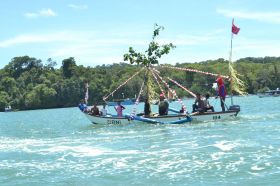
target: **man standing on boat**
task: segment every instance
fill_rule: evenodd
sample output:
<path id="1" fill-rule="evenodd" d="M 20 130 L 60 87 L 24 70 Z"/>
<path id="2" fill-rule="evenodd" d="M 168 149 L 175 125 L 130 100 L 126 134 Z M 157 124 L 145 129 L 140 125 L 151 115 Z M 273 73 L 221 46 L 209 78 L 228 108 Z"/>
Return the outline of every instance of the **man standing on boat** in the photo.
<path id="1" fill-rule="evenodd" d="M 225 105 L 226 91 L 223 79 L 221 78 L 223 77 L 218 77 L 216 80 L 218 87 L 217 91 L 217 95 L 216 99 L 219 95 L 220 98 L 222 111 L 225 112 Z"/>

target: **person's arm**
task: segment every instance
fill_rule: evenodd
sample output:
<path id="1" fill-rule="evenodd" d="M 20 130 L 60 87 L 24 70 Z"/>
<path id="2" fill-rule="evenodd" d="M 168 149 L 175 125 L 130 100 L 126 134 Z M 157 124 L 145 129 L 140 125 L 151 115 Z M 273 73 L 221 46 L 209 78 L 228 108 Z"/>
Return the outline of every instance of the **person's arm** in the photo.
<path id="1" fill-rule="evenodd" d="M 220 91 L 221 87 L 219 85 L 217 90 L 215 99 L 217 99 L 220 95 Z"/>

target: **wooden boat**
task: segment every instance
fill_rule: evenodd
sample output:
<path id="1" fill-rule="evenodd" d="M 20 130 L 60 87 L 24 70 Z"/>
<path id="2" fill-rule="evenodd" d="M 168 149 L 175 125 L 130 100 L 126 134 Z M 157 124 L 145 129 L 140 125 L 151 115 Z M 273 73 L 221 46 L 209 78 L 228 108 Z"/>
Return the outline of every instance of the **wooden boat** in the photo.
<path id="1" fill-rule="evenodd" d="M 259 98 L 268 97 L 279 97 L 280 95 L 280 91 L 278 87 L 276 90 L 271 90 L 267 91 L 263 94 L 259 94 Z"/>
<path id="2" fill-rule="evenodd" d="M 228 111 L 222 112 L 206 112 L 202 113 L 196 112 L 189 115 L 181 114 L 177 114 L 162 116 L 145 117 L 141 116 L 134 116 L 127 115 L 123 117 L 119 117 L 111 115 L 103 116 L 94 116 L 87 113 L 84 113 L 87 118 L 94 124 L 118 124 L 116 125 L 135 123 L 142 123 L 163 124 L 185 124 L 189 122 L 207 122 L 212 121 L 225 120 L 236 117 L 240 111 L 240 107 L 238 105 L 234 105 L 230 107 Z"/>
<path id="3" fill-rule="evenodd" d="M 123 125 L 121 124 L 140 123 L 160 124 L 184 124 L 189 122 L 192 120 L 191 117 L 181 114 L 183 115 L 173 114 L 175 115 L 157 116 L 149 117 L 137 116 L 133 116 L 127 115 L 123 117 L 118 117 L 113 115 L 101 116 L 94 116 L 87 113 L 84 113 L 87 118 L 94 124 L 108 124 L 108 125 L 112 124 Z"/>
<path id="4" fill-rule="evenodd" d="M 222 78 L 229 80 L 231 84 L 231 94 L 233 90 L 240 94 L 244 94 L 244 83 L 239 79 L 236 71 L 234 70 L 231 58 L 232 58 L 232 39 L 231 42 L 231 51 L 229 61 L 229 76 L 207 72 L 195 69 L 164 65 L 157 66 L 158 69 L 155 68 L 156 64 L 159 64 L 159 59 L 162 55 L 166 54 L 174 47 L 172 44 L 159 46 L 154 40 L 162 28 L 156 25 L 153 37 L 153 41 L 149 44 L 149 47 L 145 54 L 138 53 L 137 54 L 131 46 L 128 53 L 124 55 L 124 60 L 128 61 L 132 64 L 142 65 L 141 69 L 140 69 L 122 83 L 114 90 L 103 97 L 103 101 L 107 104 L 109 98 L 117 91 L 137 75 L 139 75 L 144 68 L 143 81 L 138 96 L 134 104 L 135 106 L 131 114 L 123 117 L 117 117 L 112 115 L 104 116 L 93 116 L 85 113 L 86 117 L 93 123 L 98 124 L 128 124 L 133 122 L 168 124 L 182 124 L 193 121 L 212 121 L 225 119 L 237 116 L 240 110 L 239 105 L 233 105 L 233 101 L 231 98 L 231 106 L 224 112 L 216 112 L 194 113 L 188 115 L 186 107 L 182 101 L 178 96 L 175 90 L 168 85 L 168 82 L 171 82 L 185 91 L 189 94 L 196 98 L 197 96 L 190 90 L 185 87 L 175 80 L 174 80 L 169 77 L 163 78 L 160 74 L 160 69 L 164 68 L 198 73 L 205 75 L 212 76 L 220 80 L 219 87 L 223 86 L 223 92 L 225 93 L 224 86 Z M 169 104 L 163 103 L 164 99 L 170 99 L 178 100 L 178 103 L 181 104 L 181 108 L 183 114 L 179 113 L 172 115 L 146 117 L 142 116 L 137 116 L 136 107 L 142 94 L 145 96 L 145 107 L 144 111 L 148 116 L 151 112 L 151 107 L 150 105 L 156 97 L 151 93 L 156 91 L 152 82 L 158 85 L 158 93 L 160 102 L 159 106 L 161 113 L 168 113 Z M 123 108 L 119 105 L 119 110 L 120 112 Z M 237 34 L 239 30 L 232 33 Z M 123 97 L 124 99 L 124 93 L 122 93 Z M 144 92 L 144 86 L 146 87 Z M 205 107 L 201 107 L 202 110 Z M 156 43 L 156 47 L 154 47 Z"/>
<path id="5" fill-rule="evenodd" d="M 211 121 L 226 120 L 231 118 L 235 118 L 238 115 L 239 111 L 229 110 L 230 111 L 220 112 L 213 112 L 197 113 L 193 113 L 190 115 L 192 119 L 192 122 L 206 122 Z"/>
<path id="6" fill-rule="evenodd" d="M 5 107 L 4 111 L 7 112 L 11 112 L 12 110 L 11 106 L 10 105 L 6 107 Z"/>

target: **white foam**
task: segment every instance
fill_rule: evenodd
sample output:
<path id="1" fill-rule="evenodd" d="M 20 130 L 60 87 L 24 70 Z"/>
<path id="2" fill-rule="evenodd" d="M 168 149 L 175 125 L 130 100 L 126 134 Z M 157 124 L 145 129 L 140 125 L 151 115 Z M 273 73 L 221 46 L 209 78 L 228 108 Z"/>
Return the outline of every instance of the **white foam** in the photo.
<path id="1" fill-rule="evenodd" d="M 268 148 L 270 149 L 274 149 L 275 148 L 271 145 L 270 144 Z"/>
<path id="2" fill-rule="evenodd" d="M 126 162 L 122 161 L 119 161 L 114 163 L 114 167 L 118 168 L 122 168 L 127 167 L 127 166 Z"/>
<path id="3" fill-rule="evenodd" d="M 271 163 L 270 162 L 266 162 L 265 165 L 266 166 L 271 166 Z"/>
<path id="4" fill-rule="evenodd" d="M 251 170 L 258 171 L 265 169 L 264 167 L 259 167 L 256 165 L 255 165 L 251 167 Z"/>
<path id="5" fill-rule="evenodd" d="M 230 143 L 227 141 L 221 141 L 217 143 L 213 145 L 213 146 L 218 148 L 223 151 L 230 151 L 238 145 L 231 143 Z"/>

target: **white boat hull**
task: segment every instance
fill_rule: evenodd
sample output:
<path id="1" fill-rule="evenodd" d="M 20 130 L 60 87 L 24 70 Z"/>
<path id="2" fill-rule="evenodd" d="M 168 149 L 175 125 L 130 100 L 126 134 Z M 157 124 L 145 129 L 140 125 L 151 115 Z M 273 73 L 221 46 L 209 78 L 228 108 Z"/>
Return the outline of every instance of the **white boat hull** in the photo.
<path id="1" fill-rule="evenodd" d="M 217 112 L 197 113 L 193 113 L 190 115 L 192 119 L 191 123 L 192 122 L 202 122 L 213 121 L 224 120 L 236 117 L 238 113 L 238 111 L 228 111 L 224 112 Z M 97 116 L 93 116 L 86 113 L 84 113 L 89 120 L 94 124 L 104 124 L 109 125 L 113 124 L 122 125 L 133 123 L 148 123 L 144 121 L 134 120 L 129 119 L 131 118 L 120 117 L 122 118 L 107 116 L 109 117 Z M 167 115 L 169 116 L 165 116 L 151 117 L 147 119 L 150 119 L 157 120 L 157 121 L 166 123 L 175 121 L 182 120 L 186 118 L 186 115 L 177 115 L 171 116 Z"/>
<path id="2" fill-rule="evenodd" d="M 107 117 L 99 116 L 95 116 L 84 113 L 89 120 L 94 124 L 108 124 L 108 125 L 112 124 L 116 124 L 120 125 L 134 123 L 150 123 L 148 122 L 137 120 L 133 120 L 129 118 L 125 117 L 113 117 L 109 116 Z M 158 121 L 160 123 L 166 123 L 183 120 L 186 119 L 186 115 L 176 115 L 172 116 L 168 115 L 169 116 L 165 116 L 151 117 L 147 119 L 149 119 Z M 186 122 L 187 124 L 187 121 Z"/>
<path id="3" fill-rule="evenodd" d="M 238 113 L 238 111 L 227 111 L 225 112 L 208 112 L 199 114 L 195 113 L 190 115 L 192 119 L 192 122 L 198 122 L 213 121 L 224 120 L 236 117 Z"/>
<path id="4" fill-rule="evenodd" d="M 90 115 L 86 113 L 84 113 L 87 118 L 94 124 L 109 124 L 107 125 L 115 124 L 120 125 L 124 124 L 128 124 L 132 123 L 131 119 L 125 118 L 124 117 L 122 118 L 111 117 L 95 116 Z"/>

